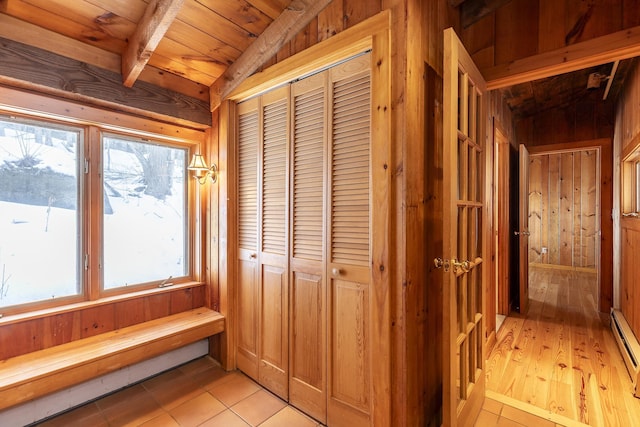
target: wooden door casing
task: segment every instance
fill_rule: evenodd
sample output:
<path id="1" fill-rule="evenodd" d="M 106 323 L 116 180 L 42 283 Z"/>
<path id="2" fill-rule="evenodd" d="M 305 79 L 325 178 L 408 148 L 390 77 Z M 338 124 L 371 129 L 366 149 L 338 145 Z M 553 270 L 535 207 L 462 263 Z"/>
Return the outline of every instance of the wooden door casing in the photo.
<path id="1" fill-rule="evenodd" d="M 529 278 L 529 255 L 528 251 L 529 245 L 529 153 L 524 145 L 520 143 L 519 148 L 519 231 L 518 239 L 519 245 L 519 303 L 520 313 L 526 313 L 528 309 L 529 293 L 529 288 L 528 284 Z"/>

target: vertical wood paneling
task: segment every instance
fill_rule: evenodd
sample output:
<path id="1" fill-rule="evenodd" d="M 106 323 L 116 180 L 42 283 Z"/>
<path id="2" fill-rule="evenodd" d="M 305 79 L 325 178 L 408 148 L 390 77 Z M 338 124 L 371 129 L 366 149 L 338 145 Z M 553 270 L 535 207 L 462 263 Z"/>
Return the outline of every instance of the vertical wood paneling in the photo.
<path id="1" fill-rule="evenodd" d="M 542 255 L 541 251 L 542 243 L 542 207 L 543 203 L 542 198 L 542 182 L 541 169 L 542 161 L 541 157 L 531 157 L 529 169 L 530 176 L 529 191 L 529 230 L 531 234 L 529 241 L 529 263 L 538 263 L 542 262 Z"/>
<path id="2" fill-rule="evenodd" d="M 325 9 L 318 14 L 318 42 L 327 39 L 340 32 L 344 29 L 344 5 L 342 0 L 334 0 Z"/>
<path id="3" fill-rule="evenodd" d="M 549 156 L 541 156 L 540 171 L 540 184 L 539 188 L 540 192 L 540 215 L 541 213 L 540 222 L 540 250 L 542 252 L 542 248 L 549 240 L 550 209 L 549 202 L 550 189 Z M 549 249 L 547 246 L 547 252 L 543 254 L 541 253 L 540 260 L 541 263 L 549 263 Z"/>
<path id="4" fill-rule="evenodd" d="M 0 360 L 61 344 L 121 328 L 193 308 L 194 300 L 189 306 L 181 304 L 175 306 L 173 311 L 170 311 L 170 303 L 172 299 L 182 300 L 185 293 L 190 294 L 193 288 L 188 288 L 135 298 L 102 305 L 83 308 L 67 312 L 0 326 Z M 193 291 L 203 295 L 204 291 L 204 286 L 199 286 Z M 205 301 L 201 296 L 196 307 L 202 307 Z"/>
<path id="5" fill-rule="evenodd" d="M 559 265 L 572 266 L 573 222 L 573 170 L 573 153 L 565 153 L 560 155 L 559 178 L 559 208 L 558 206 L 559 215 L 558 219 L 559 223 Z"/>
<path id="6" fill-rule="evenodd" d="M 549 204 L 548 249 L 548 263 L 560 265 L 560 177 L 559 171 L 560 163 L 560 156 L 554 156 L 549 159 Z"/>
<path id="7" fill-rule="evenodd" d="M 507 3 L 496 11 L 496 20 L 495 39 L 497 42 L 495 46 L 495 62 L 498 64 L 506 63 L 518 59 L 536 54 L 538 49 L 538 2 L 527 0 L 514 0 Z"/>
<path id="8" fill-rule="evenodd" d="M 113 305 L 106 305 L 102 306 L 94 307 L 83 311 L 81 315 L 81 338 L 84 338 L 100 334 L 101 333 L 111 331 L 115 329 L 115 311 Z"/>
<path id="9" fill-rule="evenodd" d="M 530 202 L 529 221 L 531 233 L 529 255 L 530 262 L 550 264 L 574 267 L 596 268 L 596 259 L 598 252 L 598 236 L 596 232 L 598 225 L 598 158 L 596 149 L 588 149 L 573 152 L 552 154 L 539 154 L 531 156 L 531 171 L 529 179 L 530 189 L 529 198 Z M 548 254 L 542 254 L 542 247 L 547 248 Z"/>

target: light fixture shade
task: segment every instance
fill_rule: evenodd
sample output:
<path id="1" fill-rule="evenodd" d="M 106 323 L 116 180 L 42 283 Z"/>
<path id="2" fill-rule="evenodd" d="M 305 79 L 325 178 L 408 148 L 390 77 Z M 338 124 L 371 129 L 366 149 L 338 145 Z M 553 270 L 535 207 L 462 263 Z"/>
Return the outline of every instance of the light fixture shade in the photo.
<path id="1" fill-rule="evenodd" d="M 188 167 L 188 170 L 199 171 L 208 171 L 209 169 L 204 158 L 201 154 L 194 154 Z"/>

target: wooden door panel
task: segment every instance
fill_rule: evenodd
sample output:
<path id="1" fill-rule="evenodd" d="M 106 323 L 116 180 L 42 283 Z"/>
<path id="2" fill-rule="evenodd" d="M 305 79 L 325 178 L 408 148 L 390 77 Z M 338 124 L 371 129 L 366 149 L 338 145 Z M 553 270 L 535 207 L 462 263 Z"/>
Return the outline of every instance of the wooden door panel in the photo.
<path id="1" fill-rule="evenodd" d="M 257 303 L 256 262 L 254 259 L 248 260 L 240 258 L 238 268 L 238 300 L 237 313 L 239 321 L 238 326 L 237 360 L 238 368 L 254 379 L 258 380 L 258 342 L 257 331 L 258 327 L 257 308 Z"/>
<path id="2" fill-rule="evenodd" d="M 326 424 L 327 403 L 326 382 L 326 330 L 327 326 L 326 289 L 324 280 L 325 260 L 325 197 L 324 186 L 326 178 L 327 105 L 327 71 L 295 82 L 291 88 L 293 115 L 291 159 L 291 229 L 290 292 L 290 403 L 322 422 Z"/>
<path id="3" fill-rule="evenodd" d="M 322 422 L 326 423 L 326 351 L 325 326 L 326 322 L 325 301 L 325 289 L 321 274 L 309 274 L 292 270 L 292 286 L 290 292 L 291 325 L 290 344 L 291 349 L 290 382 L 290 403 Z"/>
<path id="4" fill-rule="evenodd" d="M 483 219 L 486 214 L 485 191 L 484 122 L 485 101 L 483 97 L 485 82 L 453 30 L 447 28 L 445 35 L 443 142 L 443 156 L 445 172 L 443 176 L 443 246 L 444 258 L 450 259 L 451 269 L 444 271 L 443 290 L 444 339 L 443 356 L 443 425 L 452 426 L 473 426 L 484 400 L 484 314 L 485 310 L 484 285 L 489 272 L 484 272 L 483 265 L 485 251 L 487 247 L 487 232 L 483 226 Z"/>
<path id="5" fill-rule="evenodd" d="M 327 414 L 328 424 L 332 426 L 370 425 L 372 405 L 371 398 L 372 371 L 371 362 L 371 272 L 370 223 L 371 217 L 370 194 L 371 96 L 371 56 L 367 54 L 331 69 L 329 78 L 331 95 L 329 116 L 331 133 L 329 144 L 328 168 L 330 172 L 327 187 L 329 205 L 326 218 L 327 230 L 327 273 L 329 289 L 328 306 L 329 329 L 328 334 L 328 395 Z"/>
<path id="6" fill-rule="evenodd" d="M 261 346 L 259 372 L 259 382 L 283 399 L 288 399 L 288 344 L 287 339 L 288 331 L 287 306 L 287 294 L 286 268 L 265 265 L 262 272 L 261 305 L 260 309 L 261 317 L 260 321 L 261 329 L 260 334 Z"/>

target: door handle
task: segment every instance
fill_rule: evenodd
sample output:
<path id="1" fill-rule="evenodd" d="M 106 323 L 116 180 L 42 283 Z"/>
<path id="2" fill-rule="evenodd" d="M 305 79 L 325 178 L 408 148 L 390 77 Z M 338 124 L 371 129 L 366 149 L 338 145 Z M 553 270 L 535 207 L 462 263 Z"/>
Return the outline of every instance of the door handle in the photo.
<path id="1" fill-rule="evenodd" d="M 470 269 L 471 265 L 469 261 L 468 260 L 462 261 L 458 261 L 457 259 L 453 259 L 452 261 L 453 269 L 454 273 L 457 273 L 458 269 L 460 269 L 464 272 L 468 272 Z"/>
<path id="2" fill-rule="evenodd" d="M 439 257 L 435 258 L 434 259 L 434 264 L 436 268 L 444 268 L 444 272 L 448 272 L 450 267 L 450 261 L 447 259 L 443 259 Z"/>

